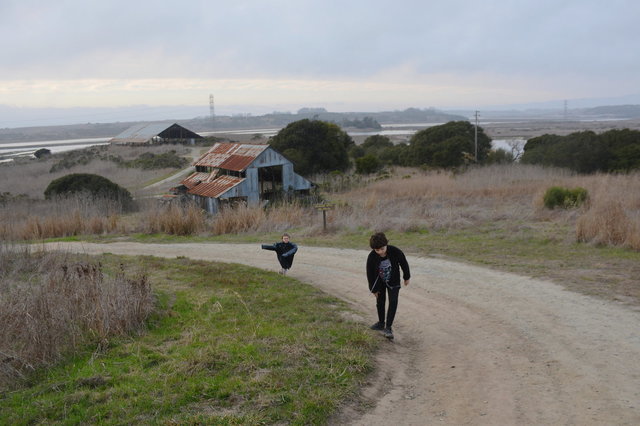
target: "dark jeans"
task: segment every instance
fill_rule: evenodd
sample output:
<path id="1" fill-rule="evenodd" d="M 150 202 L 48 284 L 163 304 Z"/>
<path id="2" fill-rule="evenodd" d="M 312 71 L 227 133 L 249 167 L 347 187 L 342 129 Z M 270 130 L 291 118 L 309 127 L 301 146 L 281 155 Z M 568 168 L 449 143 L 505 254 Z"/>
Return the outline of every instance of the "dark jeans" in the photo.
<path id="1" fill-rule="evenodd" d="M 387 297 L 386 296 L 388 292 L 389 298 L 389 302 L 386 319 L 386 327 L 391 327 L 393 323 L 397 309 L 400 287 L 395 288 L 391 289 L 387 287 L 385 292 L 385 290 L 380 291 L 376 300 L 376 304 L 378 316 L 380 322 L 385 322 L 385 306 Z"/>
<path id="2" fill-rule="evenodd" d="M 280 264 L 283 269 L 290 269 L 292 265 L 294 257 L 294 255 L 290 255 L 286 257 L 284 257 L 280 255 L 277 256 L 277 257 Z"/>

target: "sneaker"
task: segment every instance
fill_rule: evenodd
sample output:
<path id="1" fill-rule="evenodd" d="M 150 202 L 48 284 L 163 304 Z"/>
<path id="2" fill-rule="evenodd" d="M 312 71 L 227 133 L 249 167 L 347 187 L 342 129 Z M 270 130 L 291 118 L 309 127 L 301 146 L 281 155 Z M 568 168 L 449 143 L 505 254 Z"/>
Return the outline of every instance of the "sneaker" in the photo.
<path id="1" fill-rule="evenodd" d="M 287 275 L 287 274 L 289 270 L 287 269 L 283 269 L 283 275 Z"/>
<path id="2" fill-rule="evenodd" d="M 285 275 L 285 269 L 281 269 L 277 272 L 281 275 Z"/>
<path id="3" fill-rule="evenodd" d="M 383 322 L 377 322 L 371 326 L 370 325 L 370 329 L 375 330 L 379 330 L 381 331 L 385 329 L 385 323 Z"/>
<path id="4" fill-rule="evenodd" d="M 390 340 L 394 339 L 394 334 L 393 336 L 392 328 L 390 327 L 386 327 L 383 332 L 384 336 L 385 337 Z"/>

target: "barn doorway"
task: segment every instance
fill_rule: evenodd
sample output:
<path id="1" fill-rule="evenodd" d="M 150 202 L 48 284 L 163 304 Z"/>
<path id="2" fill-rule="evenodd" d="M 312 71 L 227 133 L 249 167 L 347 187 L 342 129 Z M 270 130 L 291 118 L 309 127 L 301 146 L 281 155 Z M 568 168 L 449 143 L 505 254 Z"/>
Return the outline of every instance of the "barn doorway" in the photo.
<path id="1" fill-rule="evenodd" d="M 283 165 L 264 167 L 258 169 L 258 176 L 260 195 L 261 200 L 272 200 L 282 194 L 283 186 Z"/>

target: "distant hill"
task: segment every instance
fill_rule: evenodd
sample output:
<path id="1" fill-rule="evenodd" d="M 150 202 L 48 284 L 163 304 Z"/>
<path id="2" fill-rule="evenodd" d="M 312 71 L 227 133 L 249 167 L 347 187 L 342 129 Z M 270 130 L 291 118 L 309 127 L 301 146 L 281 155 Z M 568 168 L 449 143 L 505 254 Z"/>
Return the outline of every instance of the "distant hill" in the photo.
<path id="1" fill-rule="evenodd" d="M 374 121 L 380 124 L 439 123 L 444 123 L 449 121 L 468 120 L 464 116 L 442 112 L 433 108 L 423 109 L 411 108 L 401 111 L 375 112 L 350 112 L 346 113 L 330 112 L 322 108 L 303 108 L 296 113 L 278 112 L 257 116 L 248 115 L 216 116 L 214 120 L 208 117 L 200 117 L 191 119 L 175 120 L 167 119 L 161 121 L 173 121 L 195 132 L 201 132 L 219 130 L 275 128 L 283 127 L 292 122 L 303 119 L 315 119 L 333 122 L 342 126 L 352 126 L 356 123 L 365 123 Z M 109 137 L 115 136 L 133 125 L 142 121 L 134 122 L 100 123 L 90 123 L 71 125 L 12 128 L 0 129 L 0 142 L 18 142 L 52 140 Z"/>
<path id="2" fill-rule="evenodd" d="M 590 108 L 580 109 L 580 114 L 585 115 L 596 116 L 602 118 L 631 119 L 636 118 L 640 118 L 640 105 L 615 105 L 611 106 L 601 106 Z"/>
<path id="3" fill-rule="evenodd" d="M 452 121 L 467 120 L 467 118 L 461 115 L 446 113 L 432 108 L 424 109 L 410 108 L 400 111 L 372 112 L 330 112 L 320 108 L 304 108 L 295 113 L 274 113 L 257 116 L 230 116 L 215 117 L 215 123 L 208 118 L 199 118 L 180 122 L 186 127 L 195 131 L 228 130 L 243 128 L 262 128 L 283 127 L 292 122 L 303 119 L 315 119 L 332 122 L 342 126 L 349 122 L 362 121 L 366 118 L 370 118 L 381 124 L 441 123 Z"/>

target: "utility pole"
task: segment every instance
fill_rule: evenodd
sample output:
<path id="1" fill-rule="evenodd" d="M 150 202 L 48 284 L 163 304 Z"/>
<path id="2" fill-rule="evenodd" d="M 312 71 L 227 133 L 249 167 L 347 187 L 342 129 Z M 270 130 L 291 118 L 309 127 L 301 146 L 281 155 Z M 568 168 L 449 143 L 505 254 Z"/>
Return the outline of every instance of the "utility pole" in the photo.
<path id="1" fill-rule="evenodd" d="M 474 128 L 475 132 L 474 140 L 475 144 L 475 159 L 476 165 L 478 162 L 478 148 L 477 137 L 478 119 L 478 115 L 479 111 L 477 109 L 475 112 L 475 124 Z"/>

